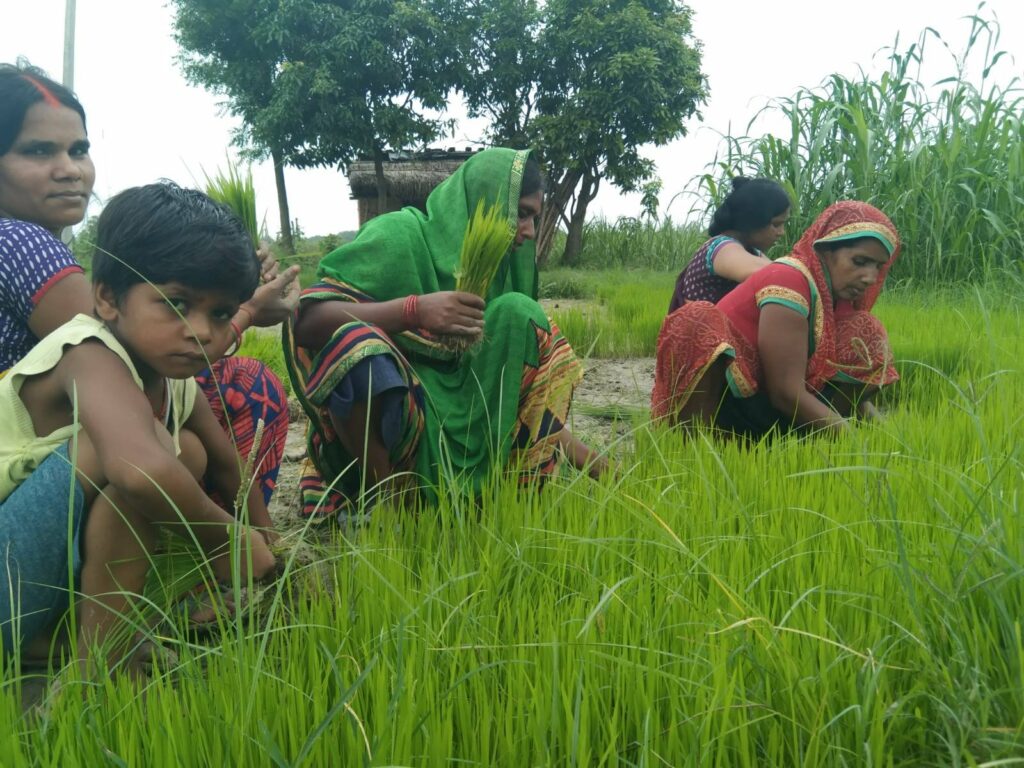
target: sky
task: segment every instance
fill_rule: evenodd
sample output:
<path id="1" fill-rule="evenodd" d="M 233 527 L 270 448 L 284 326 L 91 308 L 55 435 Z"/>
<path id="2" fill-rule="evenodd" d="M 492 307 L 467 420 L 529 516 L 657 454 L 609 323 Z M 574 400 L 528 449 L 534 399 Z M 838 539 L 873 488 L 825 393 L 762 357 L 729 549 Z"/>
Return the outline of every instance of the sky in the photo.
<path id="1" fill-rule="evenodd" d="M 771 98 L 791 95 L 801 86 L 815 86 L 835 72 L 849 76 L 886 70 L 884 50 L 899 36 L 901 50 L 927 27 L 935 28 L 954 51 L 962 50 L 971 25 L 962 18 L 977 11 L 978 0 L 861 0 L 841 3 L 834 0 L 691 0 L 694 37 L 702 44 L 702 69 L 709 81 L 710 96 L 699 117 L 686 121 L 687 135 L 665 146 L 646 148 L 644 154 L 654 160 L 663 185 L 662 208 L 679 221 L 687 217 L 693 198 L 686 193 L 688 182 L 714 160 L 722 135 L 734 129 L 742 133 L 751 117 Z M 194 186 L 226 165 L 235 118 L 225 115 L 221 98 L 186 83 L 176 60 L 178 52 L 172 33 L 172 9 L 161 0 L 77 0 L 74 88 L 85 107 L 97 178 L 90 214 L 99 212 L 101 202 L 123 188 L 165 178 Z M 0 0 L 0 62 L 24 57 L 59 80 L 62 73 L 65 0 Z M 307 236 L 356 229 L 359 217 L 346 180 L 340 170 L 285 170 L 292 218 Z M 987 0 L 981 14 L 998 18 L 1002 31 L 998 47 L 1011 55 L 1000 64 L 999 77 L 1024 76 L 1024 4 L 1016 0 Z M 252 166 L 258 201 L 271 235 L 279 228 L 272 166 L 267 162 Z M 591 206 L 591 215 L 612 219 L 640 214 L 639 198 L 605 187 Z M 950 61 L 933 39 L 926 50 L 927 83 L 951 73 Z M 481 141 L 480 126 L 466 121 L 458 125 L 454 136 L 436 142 L 436 146 L 463 146 Z"/>

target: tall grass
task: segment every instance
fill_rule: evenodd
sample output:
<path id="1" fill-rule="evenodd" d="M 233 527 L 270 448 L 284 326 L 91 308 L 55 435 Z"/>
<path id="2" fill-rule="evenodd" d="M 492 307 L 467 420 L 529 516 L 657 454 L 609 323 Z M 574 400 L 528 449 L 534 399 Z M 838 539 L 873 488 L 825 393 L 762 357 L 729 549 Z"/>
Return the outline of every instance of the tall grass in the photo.
<path id="1" fill-rule="evenodd" d="M 375 510 L 372 525 L 316 544 L 319 561 L 293 567 L 272 616 L 233 628 L 211 646 L 177 642 L 184 664 L 139 686 L 126 680 L 82 689 L 68 686 L 43 713 L 22 717 L 15 696 L 20 679 L 6 675 L 0 700 L 0 765 L 444 765 L 1012 765 L 1024 751 L 1024 538 L 1020 533 L 1023 424 L 1021 304 L 980 294 L 928 303 L 928 323 L 921 323 L 922 304 L 896 295 L 885 309 L 903 372 L 908 374 L 887 422 L 832 440 L 784 440 L 750 446 L 644 428 L 618 454 L 621 472 L 597 484 L 571 473 L 551 481 L 542 494 L 518 491 L 513 481 L 497 481 L 474 508 L 445 497 L 437 510 L 412 515 L 386 505 Z"/>
<path id="2" fill-rule="evenodd" d="M 680 225 L 667 218 L 660 221 L 621 218 L 614 222 L 598 219 L 587 222 L 584 229 L 583 244 L 579 266 L 584 269 L 614 269 L 681 270 L 708 236 L 700 227 L 688 224 Z M 551 269 L 560 267 L 563 242 L 556 242 L 548 265 Z"/>
<path id="3" fill-rule="evenodd" d="M 935 29 L 927 28 L 916 42 L 901 50 L 898 39 L 888 55 L 889 69 L 879 77 L 833 75 L 818 88 L 803 88 L 790 97 L 776 99 L 752 120 L 747 135 L 726 137 L 723 154 L 702 181 L 709 202 L 718 197 L 723 179 L 738 172 L 779 179 L 798 205 L 789 225 L 788 247 L 821 210 L 840 198 L 870 201 L 890 215 L 904 239 L 904 255 L 894 269 L 895 275 L 928 284 L 980 279 L 997 269 L 1019 269 L 1019 256 L 1024 250 L 1024 130 L 1021 123 L 1024 95 L 1017 77 L 999 85 L 992 73 L 1006 71 L 1005 51 L 999 50 L 999 26 L 995 20 L 973 14 L 966 49 L 955 55 Z M 950 72 L 933 87 L 921 78 L 925 52 L 949 56 Z M 751 132 L 760 117 L 781 116 L 789 127 L 788 133 L 757 135 Z"/>

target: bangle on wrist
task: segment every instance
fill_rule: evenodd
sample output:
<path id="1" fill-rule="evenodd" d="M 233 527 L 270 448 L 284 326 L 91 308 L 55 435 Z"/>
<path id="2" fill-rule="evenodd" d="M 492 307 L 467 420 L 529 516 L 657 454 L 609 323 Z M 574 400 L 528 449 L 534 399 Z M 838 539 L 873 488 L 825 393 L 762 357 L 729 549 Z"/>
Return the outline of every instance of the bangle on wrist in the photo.
<path id="1" fill-rule="evenodd" d="M 243 312 L 247 315 L 248 319 L 245 327 L 251 327 L 255 325 L 254 320 L 254 313 L 249 309 L 243 305 L 239 305 L 236 315 Z"/>
<path id="2" fill-rule="evenodd" d="M 227 351 L 224 353 L 223 357 L 229 357 L 233 355 L 238 351 L 242 344 L 242 331 L 236 322 L 233 320 L 229 323 L 235 337 L 233 347 L 229 347 Z"/>
<path id="3" fill-rule="evenodd" d="M 418 304 L 418 296 L 414 294 L 406 297 L 402 310 L 402 320 L 407 330 L 414 330 L 419 327 Z"/>

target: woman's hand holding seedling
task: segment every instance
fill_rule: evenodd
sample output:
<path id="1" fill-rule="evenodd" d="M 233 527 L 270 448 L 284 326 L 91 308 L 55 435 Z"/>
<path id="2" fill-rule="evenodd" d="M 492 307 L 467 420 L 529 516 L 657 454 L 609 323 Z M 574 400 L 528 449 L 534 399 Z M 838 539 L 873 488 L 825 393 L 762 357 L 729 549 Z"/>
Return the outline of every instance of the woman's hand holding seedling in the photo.
<path id="1" fill-rule="evenodd" d="M 417 326 L 436 335 L 447 335 L 451 334 L 475 337 L 482 335 L 484 328 L 484 310 L 486 305 L 483 299 L 472 293 L 456 291 L 443 291 L 419 296 L 417 304 Z"/>

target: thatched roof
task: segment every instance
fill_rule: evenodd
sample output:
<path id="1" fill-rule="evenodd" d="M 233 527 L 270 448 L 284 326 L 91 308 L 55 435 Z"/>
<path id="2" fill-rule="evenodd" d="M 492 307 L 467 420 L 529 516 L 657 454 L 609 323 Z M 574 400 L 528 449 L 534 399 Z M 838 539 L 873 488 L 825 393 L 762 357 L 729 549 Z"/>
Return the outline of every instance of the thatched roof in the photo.
<path id="1" fill-rule="evenodd" d="M 389 157 L 384 162 L 383 169 L 388 188 L 389 195 L 410 204 L 421 204 L 435 187 L 449 176 L 469 157 L 475 153 L 470 149 L 461 151 L 449 150 L 430 150 L 420 153 L 389 153 Z M 378 193 L 373 159 L 361 159 L 350 163 L 348 177 L 353 199 L 360 200 L 377 198 Z"/>

